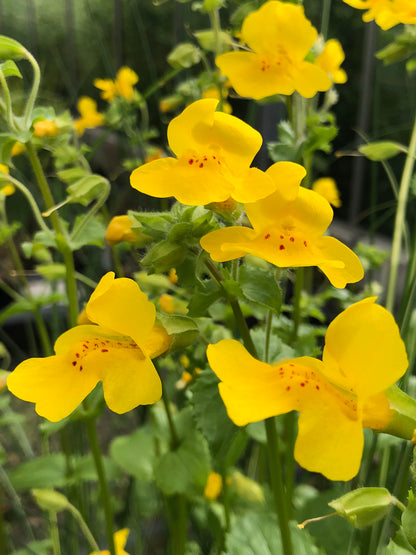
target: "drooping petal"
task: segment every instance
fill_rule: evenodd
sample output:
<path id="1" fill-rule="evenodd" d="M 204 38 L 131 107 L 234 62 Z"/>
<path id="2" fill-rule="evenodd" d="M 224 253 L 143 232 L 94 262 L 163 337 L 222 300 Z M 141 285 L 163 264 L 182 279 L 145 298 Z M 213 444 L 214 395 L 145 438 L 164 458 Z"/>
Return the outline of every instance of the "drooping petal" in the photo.
<path id="1" fill-rule="evenodd" d="M 340 241 L 335 238 L 324 236 L 317 242 L 317 246 L 324 256 L 324 261 L 317 265 L 326 276 L 334 287 L 343 288 L 349 283 L 355 283 L 361 280 L 364 275 L 363 267 L 359 259 L 355 253 Z"/>
<path id="2" fill-rule="evenodd" d="M 109 272 L 101 278 L 86 307 L 87 314 L 90 320 L 106 328 L 113 330 L 119 334 L 129 336 L 140 346 L 148 336 L 154 324 L 156 311 L 154 306 L 140 289 L 137 283 L 127 278 L 114 279 L 114 272 Z"/>
<path id="3" fill-rule="evenodd" d="M 36 403 L 35 411 L 41 416 L 53 422 L 59 421 L 71 414 L 93 389 L 101 378 L 94 372 L 81 371 L 73 366 L 67 355 L 59 355 L 42 358 L 34 358 L 28 359 L 18 365 L 8 378 L 7 383 L 9 390 L 17 397 L 25 401 Z"/>
<path id="4" fill-rule="evenodd" d="M 168 350 L 172 342 L 172 338 L 161 324 L 155 324 L 152 329 L 150 333 L 144 341 L 142 345 L 143 351 L 152 359 L 157 357 Z"/>
<path id="5" fill-rule="evenodd" d="M 160 399 L 162 393 L 161 382 L 157 372 L 150 358 L 144 355 L 140 349 L 132 345 L 130 349 L 126 348 L 120 349 L 109 349 L 105 355 L 98 351 L 92 352 L 86 360 L 88 368 L 100 374 L 103 384 L 104 397 L 107 405 L 114 412 L 121 414 L 131 410 L 139 405 L 153 404 Z"/>
<path id="6" fill-rule="evenodd" d="M 202 248 L 208 252 L 213 260 L 220 262 L 231 260 L 247 255 L 246 246 L 256 235 L 253 229 L 240 226 L 234 226 L 232 227 L 222 228 L 209 233 L 202 237 L 200 241 Z M 243 246 L 239 248 L 240 244 Z"/>
<path id="7" fill-rule="evenodd" d="M 211 159 L 208 165 L 207 160 L 200 159 L 193 154 L 189 154 L 187 159 L 162 158 L 143 165 L 134 170 L 130 179 L 132 187 L 143 193 L 160 198 L 173 196 L 183 204 L 190 205 L 202 205 L 210 203 L 223 201 L 230 197 L 233 188 L 232 177 L 225 164 L 220 167 Z"/>
<path id="8" fill-rule="evenodd" d="M 390 404 L 384 391 L 383 391 L 366 399 L 363 406 L 363 412 L 362 423 L 363 427 L 375 430 L 381 430 L 385 428 L 393 416 L 394 412 L 390 407 Z"/>
<path id="9" fill-rule="evenodd" d="M 331 87 L 332 83 L 328 75 L 324 70 L 313 64 L 308 62 L 302 62 L 297 66 L 297 70 L 293 78 L 296 90 L 298 91 L 300 95 L 306 98 L 311 98 L 319 91 L 326 91 Z"/>
<path id="10" fill-rule="evenodd" d="M 397 325 L 392 315 L 384 308 L 374 302 L 376 298 L 368 298 L 350 306 L 334 319 L 329 326 L 326 334 L 323 360 L 327 377 L 333 382 L 352 389 L 359 398 L 366 398 L 385 390 L 404 374 L 408 365 L 406 350 Z"/>
<path id="11" fill-rule="evenodd" d="M 267 57 L 253 52 L 228 52 L 218 56 L 215 61 L 222 74 L 228 77 L 233 87 L 240 96 L 258 99 L 277 94 L 291 95 L 296 88 L 286 63 L 283 67 L 274 65 Z"/>
<path id="12" fill-rule="evenodd" d="M 360 420 L 350 418 L 333 403 L 321 403 L 310 407 L 301 413 L 298 422 L 298 436 L 296 441 L 294 455 L 297 462 L 306 469 L 312 472 L 319 472 L 331 480 L 341 480 L 346 481 L 351 479 L 358 473 L 362 454 L 364 441 L 362 427 Z"/>

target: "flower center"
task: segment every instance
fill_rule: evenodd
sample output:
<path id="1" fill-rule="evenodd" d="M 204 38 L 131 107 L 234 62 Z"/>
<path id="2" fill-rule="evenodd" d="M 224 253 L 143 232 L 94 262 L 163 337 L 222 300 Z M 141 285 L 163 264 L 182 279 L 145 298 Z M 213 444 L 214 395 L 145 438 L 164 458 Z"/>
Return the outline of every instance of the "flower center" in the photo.
<path id="1" fill-rule="evenodd" d="M 308 240 L 304 237 L 296 233 L 294 229 L 286 229 L 279 232 L 273 232 L 273 234 L 267 231 L 264 235 L 264 240 L 269 241 L 276 245 L 278 250 L 281 251 L 289 250 L 289 252 L 295 250 L 308 248 Z"/>
<path id="2" fill-rule="evenodd" d="M 141 358 L 145 358 L 143 353 L 139 346 L 130 338 L 126 336 L 121 336 L 116 339 L 108 339 L 104 337 L 90 337 L 79 343 L 70 351 L 69 356 L 71 360 L 71 365 L 76 369 L 80 371 L 84 370 L 84 361 L 83 359 L 93 352 L 98 352 L 104 356 L 112 350 L 117 349 L 124 349 L 135 350 L 136 354 Z"/>

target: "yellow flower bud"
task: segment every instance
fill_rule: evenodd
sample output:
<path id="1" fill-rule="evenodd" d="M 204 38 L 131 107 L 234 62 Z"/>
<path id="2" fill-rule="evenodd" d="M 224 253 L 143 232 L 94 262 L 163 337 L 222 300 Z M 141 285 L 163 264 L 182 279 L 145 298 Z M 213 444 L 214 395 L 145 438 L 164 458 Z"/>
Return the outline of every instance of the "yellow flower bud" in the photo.
<path id="1" fill-rule="evenodd" d="M 59 134 L 59 129 L 55 122 L 51 120 L 46 119 L 38 121 L 33 124 L 34 131 L 34 135 L 39 138 L 46 137 L 53 137 Z"/>
<path id="2" fill-rule="evenodd" d="M 114 245 L 124 241 L 127 242 L 134 243 L 136 239 L 136 234 L 131 230 L 132 222 L 127 215 L 122 215 L 113 217 L 108 226 L 106 231 L 105 238 L 109 245 Z"/>
<path id="3" fill-rule="evenodd" d="M 161 309 L 165 312 L 169 314 L 173 313 L 175 309 L 174 301 L 172 296 L 168 294 L 163 294 L 159 299 L 159 305 Z"/>
<path id="4" fill-rule="evenodd" d="M 211 471 L 208 476 L 208 477 L 204 491 L 204 495 L 207 499 L 212 500 L 216 500 L 222 490 L 222 479 L 221 475 L 213 471 Z"/>

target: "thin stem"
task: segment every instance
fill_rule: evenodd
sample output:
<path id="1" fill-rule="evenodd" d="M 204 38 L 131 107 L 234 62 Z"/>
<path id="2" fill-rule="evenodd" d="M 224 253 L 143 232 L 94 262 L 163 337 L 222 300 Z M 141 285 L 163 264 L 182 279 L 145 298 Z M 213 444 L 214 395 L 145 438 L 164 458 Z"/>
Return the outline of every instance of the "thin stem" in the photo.
<path id="1" fill-rule="evenodd" d="M 394 306 L 395 295 L 400 259 L 402 240 L 405 226 L 406 208 L 411 179 L 413 170 L 416 152 L 416 118 L 415 116 L 408 152 L 406 158 L 399 189 L 398 200 L 393 237 L 393 242 L 390 263 L 390 271 L 387 291 L 386 304 L 386 308 L 392 313 Z"/>
<path id="2" fill-rule="evenodd" d="M 179 438 L 173 418 L 168 398 L 167 397 L 165 388 L 162 385 L 162 399 L 164 406 L 168 422 L 171 438 L 171 446 L 172 450 L 178 447 L 179 443 L 180 443 Z"/>
<path id="3" fill-rule="evenodd" d="M 284 555 L 291 555 L 293 552 L 289 524 L 289 520 L 287 502 L 287 497 L 283 480 L 283 469 L 282 469 L 278 443 L 278 438 L 275 425 L 275 417 L 265 419 L 265 426 L 267 438 L 267 445 L 270 477 L 276 511 L 279 523 L 283 552 Z"/>
<path id="4" fill-rule="evenodd" d="M 79 525 L 81 530 L 93 551 L 99 553 L 101 553 L 100 549 L 96 541 L 87 524 L 81 514 L 76 507 L 71 504 L 69 504 L 67 508 L 71 513 L 74 517 Z"/>
<path id="5" fill-rule="evenodd" d="M 25 110 L 24 117 L 25 128 L 28 129 L 31 123 L 30 121 L 35 101 L 38 93 L 40 82 L 40 69 L 38 64 L 36 60 L 29 51 L 25 50 L 25 55 L 28 60 L 31 64 L 33 69 L 34 74 L 32 87 L 26 106 Z"/>
<path id="6" fill-rule="evenodd" d="M 112 509 L 111 498 L 105 472 L 101 451 L 99 446 L 95 420 L 91 418 L 84 419 L 88 435 L 90 446 L 94 461 L 100 486 L 106 526 L 106 531 L 109 550 L 111 555 L 116 555 L 114 540 L 114 526 Z"/>
<path id="7" fill-rule="evenodd" d="M 330 14 L 331 6 L 331 0 L 323 0 L 323 5 L 321 21 L 321 26 L 320 31 L 325 40 L 329 32 L 328 31 Z"/>
<path id="8" fill-rule="evenodd" d="M 6 120 L 8 125 L 11 130 L 15 130 L 15 126 L 14 122 L 10 92 L 9 87 L 8 89 L 7 81 L 2 71 L 0 71 L 0 83 L 3 90 L 5 101 L 5 109 L 6 113 L 5 114 Z"/>
<path id="9" fill-rule="evenodd" d="M 270 361 L 269 360 L 270 340 L 272 327 L 273 313 L 271 310 L 269 310 L 266 317 L 265 341 L 264 350 L 264 361 L 266 362 Z"/>

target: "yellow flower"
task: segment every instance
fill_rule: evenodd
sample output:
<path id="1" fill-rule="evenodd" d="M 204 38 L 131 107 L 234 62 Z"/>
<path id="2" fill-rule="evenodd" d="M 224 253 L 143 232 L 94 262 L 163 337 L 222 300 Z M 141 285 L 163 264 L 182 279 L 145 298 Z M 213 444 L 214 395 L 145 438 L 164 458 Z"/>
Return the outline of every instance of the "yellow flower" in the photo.
<path id="1" fill-rule="evenodd" d="M 341 45 L 337 39 L 330 39 L 325 43 L 323 51 L 318 55 L 315 61 L 316 65 L 326 71 L 333 82 L 341 84 L 347 82 L 347 73 L 340 67 L 345 58 L 345 55 Z"/>
<path id="2" fill-rule="evenodd" d="M 169 281 L 173 284 L 177 284 L 178 280 L 178 278 L 177 273 L 175 268 L 171 268 L 168 275 Z"/>
<path id="3" fill-rule="evenodd" d="M 312 190 L 324 197 L 329 203 L 335 207 L 340 207 L 342 203 L 341 202 L 339 192 L 334 179 L 327 177 L 317 179 L 312 186 Z"/>
<path id="4" fill-rule="evenodd" d="M 125 528 L 114 533 L 114 542 L 116 555 L 130 555 L 124 550 L 125 544 L 126 546 L 127 538 L 129 533 L 129 529 Z M 107 550 L 103 550 L 98 552 L 96 551 L 90 553 L 90 555 L 110 555 L 110 552 Z"/>
<path id="5" fill-rule="evenodd" d="M 137 74 L 131 69 L 125 66 L 124 66 L 117 73 L 115 81 L 108 79 L 94 79 L 94 86 L 102 91 L 101 96 L 103 99 L 109 102 L 113 101 L 116 96 L 120 96 L 128 100 L 132 100 L 134 93 L 133 86 L 138 82 L 139 78 Z"/>
<path id="6" fill-rule="evenodd" d="M 173 196 L 182 203 L 188 205 L 203 205 L 213 202 L 221 202 L 231 197 L 240 202 L 250 202 L 269 195 L 275 188 L 272 180 L 257 168 L 249 167 L 262 142 L 261 135 L 246 123 L 231 115 L 215 111 L 218 101 L 214 99 L 202 99 L 191 104 L 177 117 L 172 120 L 168 127 L 168 141 L 171 149 L 177 158 L 167 157 L 145 164 L 134 170 L 130 179 L 132 187 L 148 195 L 163 198 Z"/>
<path id="7" fill-rule="evenodd" d="M 141 404 L 155 403 L 161 397 L 161 381 L 151 359 L 166 351 L 170 344 L 170 339 L 163 327 L 155 325 L 155 307 L 132 279 L 124 278 L 114 279 L 114 272 L 108 272 L 101 280 L 87 303 L 86 310 L 88 318 L 99 325 L 79 325 L 62 334 L 55 343 L 55 355 L 44 358 L 31 358 L 18 365 L 8 379 L 8 388 L 15 395 L 23 400 L 36 403 L 37 413 L 51 421 L 58 421 L 71 414 L 98 383 L 102 381 L 105 401 L 110 409 L 117 413 L 124 413 Z"/>
<path id="8" fill-rule="evenodd" d="M 207 499 L 212 500 L 216 500 L 222 490 L 222 476 L 214 471 L 210 471 L 204 491 L 204 495 Z"/>
<path id="9" fill-rule="evenodd" d="M 219 87 L 213 86 L 203 91 L 202 96 L 202 98 L 213 98 L 219 101 L 220 100 L 220 96 L 218 88 Z M 232 108 L 230 104 L 226 101 L 224 99 L 223 103 L 222 110 L 224 113 L 231 114 L 232 112 Z M 223 92 L 223 96 L 225 99 L 228 95 L 228 89 L 224 87 Z"/>
<path id="10" fill-rule="evenodd" d="M 238 341 L 226 339 L 208 347 L 207 354 L 210 365 L 221 381 L 219 390 L 229 416 L 234 423 L 241 426 L 295 410 L 299 412 L 298 435 L 295 447 L 295 458 L 300 465 L 310 471 L 321 473 L 331 480 L 349 480 L 357 474 L 363 451 L 363 426 L 369 426 L 369 419 L 364 417 L 364 406 L 375 401 L 384 407 L 387 419 L 389 414 L 388 402 L 383 392 L 405 373 L 408 363 L 405 348 L 397 326 L 391 314 L 381 306 L 374 304 L 374 298 L 368 298 L 349 307 L 331 322 L 327 331 L 322 361 L 309 357 L 303 357 L 267 364 L 252 357 Z"/>
<path id="11" fill-rule="evenodd" d="M 6 183 L 8 184 L 0 185 L 0 192 L 5 196 L 11 196 L 15 191 L 15 187 L 10 183 Z M 9 174 L 10 172 L 8 166 L 4 165 L 5 164 L 0 164 L 0 171 L 4 173 Z"/>
<path id="12" fill-rule="evenodd" d="M 24 144 L 18 141 L 16 141 L 13 146 L 11 152 L 11 156 L 13 157 L 18 155 L 22 153 L 26 150 L 26 148 Z"/>
<path id="13" fill-rule="evenodd" d="M 175 385 L 176 389 L 181 390 L 185 388 L 192 380 L 192 374 L 187 371 L 184 371 L 181 376 L 181 378 L 177 381 Z"/>
<path id="14" fill-rule="evenodd" d="M 127 242 L 134 243 L 137 238 L 135 234 L 132 230 L 132 222 L 127 215 L 122 215 L 113 217 L 108 226 L 105 235 L 106 240 L 109 245 L 114 245 L 124 241 Z"/>
<path id="15" fill-rule="evenodd" d="M 213 260 L 220 262 L 232 260 L 250 254 L 263 259 L 279 267 L 318 266 L 336 288 L 343 288 L 346 284 L 359 281 L 363 276 L 363 268 L 358 258 L 350 249 L 337 239 L 323 235 L 333 218 L 333 212 L 327 200 L 317 193 L 299 186 L 307 171 L 301 166 L 291 162 L 277 162 L 265 172 L 275 181 L 277 190 L 267 198 L 245 205 L 246 214 L 253 228 L 236 226 L 218 229 L 202 237 L 200 242 L 203 249 L 209 252 Z"/>
<path id="16" fill-rule="evenodd" d="M 409 24 L 416 24 L 416 5 L 414 0 L 344 0 L 344 2 L 353 7 L 359 9 L 369 10 L 363 14 L 363 21 L 368 22 L 374 20 L 384 30 L 389 29 L 400 23 Z"/>
<path id="17" fill-rule="evenodd" d="M 56 136 L 59 132 L 59 128 L 53 120 L 44 119 L 38 121 L 33 124 L 34 131 L 34 135 L 39 138 L 46 137 L 52 137 Z"/>
<path id="18" fill-rule="evenodd" d="M 165 312 L 169 314 L 173 313 L 175 309 L 175 305 L 174 300 L 172 296 L 168 294 L 165 294 L 161 295 L 158 302 L 161 309 Z"/>
<path id="19" fill-rule="evenodd" d="M 317 91 L 324 91 L 330 88 L 331 82 L 325 71 L 305 59 L 317 37 L 317 31 L 305 16 L 303 7 L 280 1 L 269 1 L 246 17 L 242 25 L 241 38 L 253 51 L 228 52 L 217 57 L 216 62 L 223 75 L 227 76 L 235 90 L 242 96 L 258 99 L 277 94 L 289 95 L 296 91 L 303 96 L 309 98 L 315 95 Z"/>
<path id="20" fill-rule="evenodd" d="M 81 136 L 84 132 L 86 128 L 93 128 L 104 125 L 104 116 L 97 111 L 97 103 L 92 99 L 88 97 L 82 97 L 78 102 L 77 107 L 80 114 L 82 117 L 74 121 L 74 126 L 79 136 Z"/>

